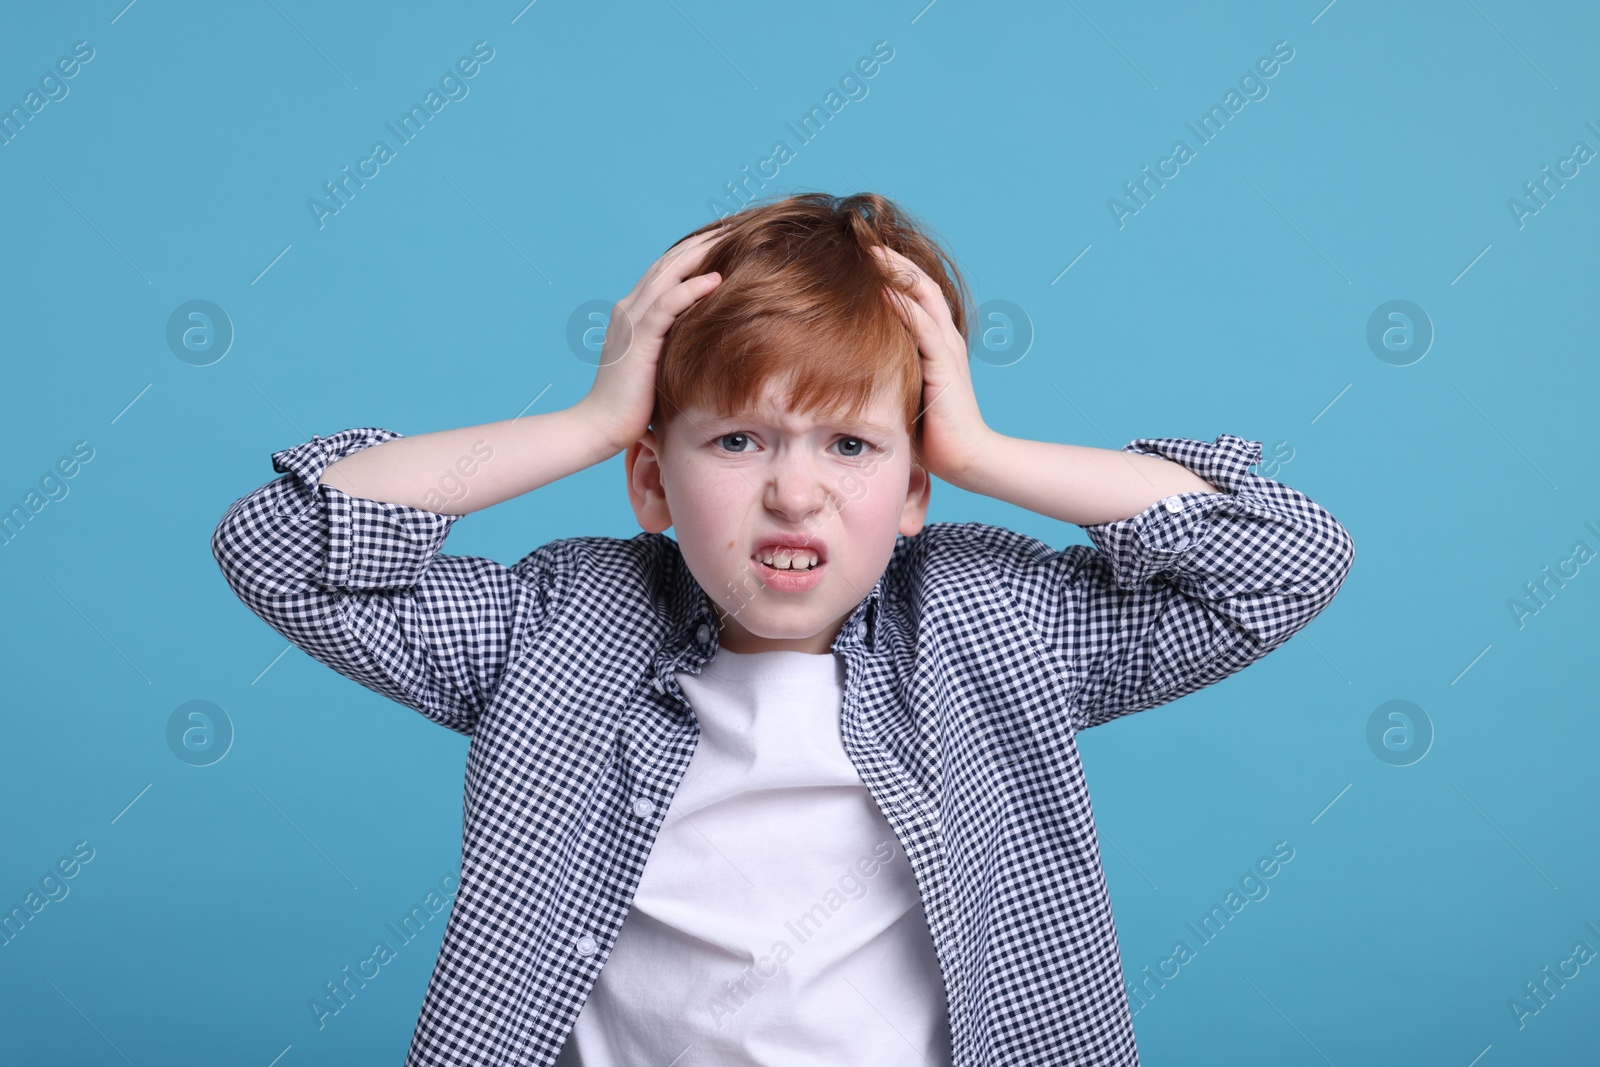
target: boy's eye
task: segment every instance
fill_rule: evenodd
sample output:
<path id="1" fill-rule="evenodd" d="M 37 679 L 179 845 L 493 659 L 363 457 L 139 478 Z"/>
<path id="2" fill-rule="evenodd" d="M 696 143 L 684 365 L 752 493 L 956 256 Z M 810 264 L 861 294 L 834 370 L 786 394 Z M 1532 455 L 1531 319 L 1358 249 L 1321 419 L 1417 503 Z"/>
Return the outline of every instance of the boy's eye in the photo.
<path id="1" fill-rule="evenodd" d="M 845 437 L 840 439 L 840 443 L 843 445 L 853 444 L 859 446 L 859 450 L 847 450 L 844 454 L 851 458 L 858 458 L 871 448 L 870 444 L 861 438 L 853 437 Z"/>
<path id="2" fill-rule="evenodd" d="M 736 453 L 743 452 L 744 448 L 728 448 L 724 442 L 735 440 L 748 442 L 748 435 L 737 432 L 732 433 L 724 434 L 715 439 L 719 445 L 727 451 Z"/>

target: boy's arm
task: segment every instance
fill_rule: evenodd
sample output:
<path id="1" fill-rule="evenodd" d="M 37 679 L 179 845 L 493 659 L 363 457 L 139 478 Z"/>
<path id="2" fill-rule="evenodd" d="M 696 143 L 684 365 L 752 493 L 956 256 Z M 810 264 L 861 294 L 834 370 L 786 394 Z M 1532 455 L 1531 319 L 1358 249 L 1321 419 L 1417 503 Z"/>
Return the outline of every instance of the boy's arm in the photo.
<path id="1" fill-rule="evenodd" d="M 985 429 L 966 469 L 943 472 L 945 479 L 967 490 L 995 497 L 1058 520 L 1085 527 L 1114 523 L 1137 515 L 1156 502 L 1181 493 L 1220 492 L 1216 486 L 1181 463 L 1146 452 L 1107 449 L 1010 437 Z"/>
<path id="2" fill-rule="evenodd" d="M 517 636 L 537 631 L 559 594 L 567 564 L 558 547 L 547 544 L 509 568 L 491 559 L 442 555 L 439 550 L 457 518 L 516 490 L 525 491 L 568 473 L 563 466 L 605 459 L 609 443 L 585 453 L 576 442 L 597 439 L 581 411 L 570 409 L 521 420 L 407 438 L 384 428 L 351 429 L 272 454 L 273 467 L 285 475 L 233 502 L 212 534 L 211 549 L 230 587 L 253 612 L 311 656 L 357 682 L 467 736 L 497 688 Z M 368 488 L 372 496 L 354 495 L 339 484 Z M 347 473 L 330 479 L 329 472 L 342 465 Z"/>
<path id="3" fill-rule="evenodd" d="M 956 485 L 1085 527 L 1097 548 L 1079 545 L 1057 550 L 1034 538 L 980 523 L 951 524 L 1009 589 L 1020 615 L 1071 676 L 1073 725 L 1081 729 L 1161 704 L 1220 680 L 1280 646 L 1324 608 L 1340 587 L 1354 559 L 1353 541 L 1335 518 L 1303 494 L 1247 470 L 1260 460 L 1260 444 L 1224 434 L 1211 443 L 1180 438 L 1136 439 L 1119 452 L 1005 437 L 984 422 L 973 388 L 966 343 L 939 288 L 913 261 L 882 247 L 877 251 L 905 284 L 884 291 L 917 337 L 923 384 L 923 453 L 928 471 Z"/>
<path id="4" fill-rule="evenodd" d="M 470 735 L 498 687 L 517 641 L 538 630 L 559 599 L 573 568 L 559 541 L 544 546 L 509 568 L 489 559 L 441 555 L 439 550 L 456 518 L 543 486 L 607 459 L 639 438 L 648 427 L 655 401 L 656 367 L 663 338 L 677 315 L 721 282 L 718 274 L 694 274 L 723 229 L 716 225 L 680 241 L 660 257 L 612 312 L 595 381 L 579 403 L 555 412 L 409 437 L 381 429 L 352 429 L 273 454 L 274 467 L 287 475 L 237 500 L 212 534 L 212 551 L 230 586 L 254 612 L 312 656 L 348 677 L 460 733 Z"/>
<path id="5" fill-rule="evenodd" d="M 586 397 L 570 408 L 497 422 L 406 437 L 395 436 L 332 461 L 320 474 L 320 482 L 351 495 L 456 517 L 517 497 L 612 457 L 622 448 L 590 397 Z"/>
<path id="6" fill-rule="evenodd" d="M 1033 630 L 1073 675 L 1075 727 L 1082 729 L 1171 701 L 1231 675 L 1287 641 L 1331 602 L 1353 563 L 1354 543 L 1341 523 L 1304 494 L 1247 470 L 1260 459 L 1260 443 L 1223 433 L 1212 443 L 1181 438 L 1137 439 L 1118 452 L 1036 442 L 1003 444 L 991 456 L 1011 460 L 1004 471 L 986 469 L 980 458 L 961 480 L 966 486 L 1084 526 L 1095 547 L 1078 545 L 1056 550 L 1031 537 L 994 527 L 968 525 Z"/>

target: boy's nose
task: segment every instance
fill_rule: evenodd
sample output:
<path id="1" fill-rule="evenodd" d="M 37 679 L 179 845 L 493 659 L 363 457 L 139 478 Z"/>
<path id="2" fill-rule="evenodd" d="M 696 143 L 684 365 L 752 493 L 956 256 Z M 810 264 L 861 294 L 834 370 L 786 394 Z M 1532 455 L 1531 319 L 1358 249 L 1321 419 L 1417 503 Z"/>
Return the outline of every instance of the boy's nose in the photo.
<path id="1" fill-rule="evenodd" d="M 821 472 L 815 465 L 802 460 L 774 463 L 771 469 L 766 490 L 766 507 L 793 522 L 798 522 L 821 510 L 827 503 L 830 493 Z"/>

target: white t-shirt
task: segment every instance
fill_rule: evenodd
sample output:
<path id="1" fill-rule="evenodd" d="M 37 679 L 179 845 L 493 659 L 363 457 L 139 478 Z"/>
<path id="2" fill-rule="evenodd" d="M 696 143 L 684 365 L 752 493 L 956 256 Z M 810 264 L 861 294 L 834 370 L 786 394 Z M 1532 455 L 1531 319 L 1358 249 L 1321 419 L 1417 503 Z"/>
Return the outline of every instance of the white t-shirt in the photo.
<path id="1" fill-rule="evenodd" d="M 699 674 L 676 675 L 701 727 L 697 746 L 648 859 L 633 905 L 574 1029 L 557 1067 L 837 1066 L 845 1063 L 946 1067 L 951 1061 L 947 1005 L 935 952 L 909 861 L 842 747 L 839 724 L 846 671 L 842 656 L 788 651 L 736 653 L 721 648 Z"/>

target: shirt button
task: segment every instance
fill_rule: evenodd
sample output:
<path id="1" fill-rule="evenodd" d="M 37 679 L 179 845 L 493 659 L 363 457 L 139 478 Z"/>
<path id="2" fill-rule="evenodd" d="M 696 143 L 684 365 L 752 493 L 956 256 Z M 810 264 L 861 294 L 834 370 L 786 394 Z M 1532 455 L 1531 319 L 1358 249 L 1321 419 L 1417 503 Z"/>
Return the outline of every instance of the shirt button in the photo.
<path id="1" fill-rule="evenodd" d="M 1176 496 L 1168 498 L 1164 503 L 1166 510 L 1171 513 L 1176 513 L 1182 510 L 1183 506 L 1182 500 Z"/>
<path id="2" fill-rule="evenodd" d="M 634 801 L 632 807 L 635 814 L 641 817 L 647 817 L 653 813 L 655 809 L 653 802 L 647 798 L 641 797 Z"/>
<path id="3" fill-rule="evenodd" d="M 696 632 L 696 636 L 698 641 L 703 644 L 708 643 L 710 636 L 710 630 L 708 626 L 702 623 L 698 628 Z"/>
<path id="4" fill-rule="evenodd" d="M 579 955 L 586 957 L 593 955 L 598 950 L 598 945 L 594 938 L 588 935 L 584 935 L 577 940 L 576 945 L 576 950 Z"/>

